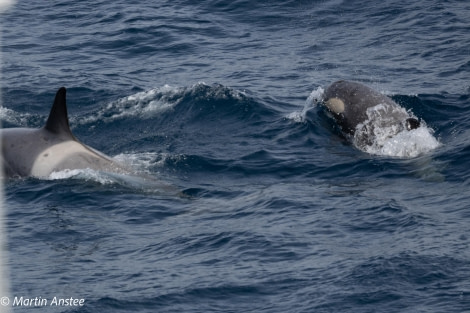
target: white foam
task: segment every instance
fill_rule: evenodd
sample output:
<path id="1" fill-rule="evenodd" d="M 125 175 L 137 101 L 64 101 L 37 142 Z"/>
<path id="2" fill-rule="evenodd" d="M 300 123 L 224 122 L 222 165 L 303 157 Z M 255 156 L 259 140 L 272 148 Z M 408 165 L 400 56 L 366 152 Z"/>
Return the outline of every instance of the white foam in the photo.
<path id="1" fill-rule="evenodd" d="M 123 153 L 115 156 L 114 159 L 121 163 L 126 164 L 141 171 L 148 172 L 148 169 L 153 166 L 157 166 L 162 167 L 167 159 L 171 156 L 167 153 L 143 152 L 144 153 L 125 154 Z"/>
<path id="2" fill-rule="evenodd" d="M 291 113 L 290 113 L 287 115 L 286 116 L 287 119 L 291 120 L 296 123 L 301 123 L 305 121 L 305 112 L 303 111 L 295 111 Z"/>
<path id="3" fill-rule="evenodd" d="M 165 195 L 181 195 L 181 191 L 177 187 L 159 179 L 159 178 L 153 175 L 149 175 L 142 172 L 137 172 L 133 174 L 124 174 L 98 171 L 90 169 L 71 169 L 69 170 L 56 171 L 50 174 L 48 178 L 50 180 L 65 180 L 74 179 L 94 182 L 103 185 L 117 185 L 154 194 Z"/>
<path id="4" fill-rule="evenodd" d="M 385 156 L 404 157 L 416 157 L 419 155 L 427 153 L 435 149 L 440 146 L 439 142 L 432 134 L 432 130 L 425 126 L 422 126 L 418 128 L 410 131 L 403 131 L 385 141 L 380 149 L 369 152 L 371 153 Z"/>
<path id="5" fill-rule="evenodd" d="M 308 107 L 312 108 L 316 106 L 323 97 L 324 93 L 324 89 L 322 87 L 318 87 L 318 88 L 312 91 L 306 101 L 305 106 Z"/>
<path id="6" fill-rule="evenodd" d="M 165 162 L 170 156 L 170 155 L 166 153 L 145 152 L 141 153 L 132 153 L 128 154 L 122 153 L 113 157 L 118 163 L 124 164 L 140 173 L 150 173 L 150 167 L 155 166 L 163 166 Z M 107 184 L 115 182 L 108 173 L 90 169 L 67 169 L 60 171 L 53 172 L 49 175 L 48 179 L 52 180 L 63 179 L 76 178 L 95 181 L 102 184 Z"/>
<path id="7" fill-rule="evenodd" d="M 195 92 L 197 97 L 201 97 L 202 94 L 206 98 L 224 100 L 231 98 L 238 100 L 244 100 L 247 96 L 246 92 L 238 90 L 228 87 L 226 87 L 220 84 L 215 84 L 211 86 L 203 82 L 198 82 L 189 89 L 191 92 Z M 205 93 L 201 92 L 205 91 Z"/>
<path id="8" fill-rule="evenodd" d="M 2 120 L 6 120 L 7 118 L 11 116 L 13 111 L 10 109 L 4 107 L 0 107 L 0 117 Z"/>
<path id="9" fill-rule="evenodd" d="M 117 119 L 121 119 L 131 117 L 137 117 L 141 119 L 148 119 L 173 108 L 181 102 L 187 93 L 194 92 L 197 97 L 203 97 L 220 99 L 224 99 L 231 97 L 240 100 L 246 97 L 246 93 L 242 91 L 236 90 L 220 85 L 209 86 L 203 82 L 199 82 L 190 87 L 175 87 L 168 85 L 137 93 L 117 100 L 109 103 L 98 112 L 88 117 L 72 119 L 74 123 L 83 124 L 93 123 L 99 121 L 111 122 Z"/>
<path id="10" fill-rule="evenodd" d="M 16 125 L 27 125 L 28 120 L 31 118 L 31 115 L 26 113 L 25 114 L 21 114 L 13 110 L 4 107 L 0 107 L 0 120 Z"/>
<path id="11" fill-rule="evenodd" d="M 52 172 L 47 179 L 52 180 L 62 180 L 74 178 L 78 179 L 82 179 L 86 181 L 93 181 L 105 185 L 115 183 L 115 181 L 103 173 L 95 170 L 89 169 L 67 169 L 65 170 Z"/>
<path id="12" fill-rule="evenodd" d="M 408 112 L 403 108 L 397 105 L 393 106 L 385 104 L 380 104 L 367 110 L 368 119 L 357 126 L 353 141 L 354 145 L 361 150 L 371 154 L 386 156 L 410 158 L 426 153 L 436 148 L 440 145 L 439 141 L 433 136 L 433 130 L 427 126 L 424 122 L 421 122 L 421 126 L 416 129 L 408 131 L 405 126 L 405 120 L 410 117 L 415 118 L 412 113 Z"/>
<path id="13" fill-rule="evenodd" d="M 324 91 L 323 87 L 318 87 L 318 88 L 312 91 L 305 102 L 304 107 L 302 110 L 292 112 L 286 115 L 286 118 L 295 122 L 296 123 L 301 123 L 305 122 L 306 118 L 307 111 L 311 109 L 316 107 L 323 97 Z"/>
<path id="14" fill-rule="evenodd" d="M 111 103 L 107 106 L 106 110 L 117 110 L 118 112 L 112 115 L 110 119 L 118 119 L 124 117 L 132 116 L 147 117 L 147 118 L 173 107 L 179 102 L 177 101 L 171 101 L 170 98 L 182 93 L 183 89 L 182 88 L 172 87 L 168 85 L 164 85 L 163 87 L 152 89 L 148 91 L 140 92 L 130 96 L 121 99 L 116 102 Z"/>
<path id="15" fill-rule="evenodd" d="M 150 90 L 137 93 L 117 100 L 110 103 L 98 112 L 91 116 L 76 121 L 81 124 L 92 123 L 99 121 L 111 121 L 124 118 L 137 116 L 141 118 L 150 118 L 177 105 L 182 98 L 185 89 L 180 87 L 173 87 L 165 84 L 163 87 L 158 87 Z"/>

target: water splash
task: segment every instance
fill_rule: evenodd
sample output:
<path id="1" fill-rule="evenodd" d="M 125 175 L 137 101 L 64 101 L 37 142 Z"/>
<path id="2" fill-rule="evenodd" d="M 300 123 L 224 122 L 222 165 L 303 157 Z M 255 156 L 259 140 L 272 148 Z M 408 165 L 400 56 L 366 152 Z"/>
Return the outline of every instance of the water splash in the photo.
<path id="1" fill-rule="evenodd" d="M 433 136 L 433 130 L 422 121 L 421 126 L 410 131 L 406 130 L 405 122 L 407 118 L 415 116 L 398 105 L 393 106 L 385 104 L 380 104 L 367 109 L 367 113 L 368 119 L 357 126 L 352 142 L 357 148 L 370 154 L 396 157 L 411 158 L 428 152 L 436 148 L 440 145 L 439 141 Z"/>
<path id="2" fill-rule="evenodd" d="M 372 154 L 384 155 L 385 156 L 406 157 L 410 157 L 412 158 L 429 152 L 440 146 L 439 142 L 432 134 L 432 130 L 424 125 L 418 128 L 410 131 L 403 131 L 384 141 L 382 146 L 378 149 L 371 148 L 368 152 Z"/>
<path id="3" fill-rule="evenodd" d="M 318 87 L 318 88 L 312 91 L 305 102 L 304 107 L 301 111 L 295 111 L 287 115 L 286 118 L 295 122 L 296 123 L 302 123 L 306 121 L 306 115 L 309 110 L 316 107 L 323 97 L 324 91 L 323 87 Z"/>
<path id="4" fill-rule="evenodd" d="M 24 126 L 28 125 L 28 121 L 33 117 L 33 115 L 26 113 L 20 113 L 8 108 L 4 107 L 0 107 L 0 119 L 2 122 L 20 126 Z"/>
<path id="5" fill-rule="evenodd" d="M 171 154 L 167 153 L 145 152 L 139 153 L 122 153 L 113 157 L 119 162 L 128 165 L 133 168 L 146 173 L 150 173 L 150 167 L 163 167 L 166 161 L 167 160 L 172 157 Z"/>
<path id="6" fill-rule="evenodd" d="M 68 180 L 72 179 L 95 183 L 102 185 L 114 185 L 131 189 L 129 190 L 169 196 L 181 196 L 181 190 L 175 186 L 171 184 L 161 180 L 156 177 L 144 173 L 128 174 L 123 174 L 98 171 L 90 169 L 72 169 L 70 170 L 66 170 L 54 172 L 49 175 L 48 180 Z"/>

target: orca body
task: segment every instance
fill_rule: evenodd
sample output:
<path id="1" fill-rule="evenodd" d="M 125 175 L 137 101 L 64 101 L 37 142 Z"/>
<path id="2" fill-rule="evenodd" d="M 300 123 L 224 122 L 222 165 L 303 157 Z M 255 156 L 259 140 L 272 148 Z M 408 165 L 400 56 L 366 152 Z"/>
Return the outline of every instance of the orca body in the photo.
<path id="1" fill-rule="evenodd" d="M 10 128 L 1 130 L 2 150 L 1 160 L 3 164 L 3 177 L 28 177 L 47 178 L 51 173 L 71 169 L 86 169 L 123 174 L 131 173 L 124 165 L 118 163 L 106 155 L 83 144 L 75 138 L 70 129 L 66 104 L 66 90 L 63 86 L 57 91 L 54 102 L 45 126 L 39 129 L 21 128 Z"/>
<path id="2" fill-rule="evenodd" d="M 372 118 L 374 114 L 384 120 L 387 124 L 402 127 L 408 130 L 416 129 L 420 126 L 420 122 L 415 118 L 411 117 L 408 113 L 390 98 L 360 83 L 342 80 L 332 83 L 324 92 L 323 103 L 336 120 L 342 131 L 353 136 L 358 129 L 358 125 L 363 125 Z M 370 108 L 378 108 L 375 113 Z"/>

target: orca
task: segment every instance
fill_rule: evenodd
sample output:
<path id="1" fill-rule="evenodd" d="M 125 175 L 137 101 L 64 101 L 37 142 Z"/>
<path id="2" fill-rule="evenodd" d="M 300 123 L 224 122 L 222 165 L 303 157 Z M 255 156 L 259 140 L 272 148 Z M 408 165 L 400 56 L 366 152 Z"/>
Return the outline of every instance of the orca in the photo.
<path id="1" fill-rule="evenodd" d="M 375 117 L 380 118 L 389 126 L 397 126 L 399 132 L 402 128 L 408 130 L 416 129 L 420 127 L 420 121 L 413 117 L 390 98 L 369 87 L 357 82 L 342 80 L 333 83 L 325 90 L 323 98 L 323 104 L 332 115 L 344 133 L 354 136 L 357 131 L 370 133 L 370 129 L 365 129 L 365 122 L 370 120 L 375 115 L 370 108 L 376 108 Z"/>
<path id="2" fill-rule="evenodd" d="M 7 178 L 18 177 L 25 177 L 48 178 L 52 173 L 65 170 L 86 169 L 121 174 L 130 174 L 131 172 L 126 166 L 117 162 L 110 157 L 80 142 L 73 134 L 70 129 L 66 103 L 66 88 L 62 87 L 57 91 L 54 102 L 45 126 L 39 129 L 25 128 L 8 128 L 0 130 L 0 134 L 2 145 L 1 161 L 3 165 L 3 177 Z"/>

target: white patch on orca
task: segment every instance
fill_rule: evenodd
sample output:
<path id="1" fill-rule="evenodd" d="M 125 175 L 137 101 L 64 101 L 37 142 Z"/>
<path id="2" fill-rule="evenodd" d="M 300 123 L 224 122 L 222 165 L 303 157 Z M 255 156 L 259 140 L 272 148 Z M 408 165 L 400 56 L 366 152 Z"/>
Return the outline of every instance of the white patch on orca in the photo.
<path id="1" fill-rule="evenodd" d="M 95 164 L 98 169 L 103 158 L 108 163 L 108 158 L 95 150 L 88 147 L 86 148 L 82 144 L 72 140 L 68 140 L 48 147 L 39 154 L 32 165 L 30 174 L 35 177 L 47 177 L 52 172 L 56 171 L 69 161 L 72 159 L 76 168 L 88 168 L 87 164 Z M 113 162 L 110 159 L 109 162 Z"/>
<path id="2" fill-rule="evenodd" d="M 325 104 L 329 109 L 331 111 L 337 114 L 343 113 L 345 109 L 345 105 L 344 103 L 341 99 L 337 98 L 331 98 L 327 100 Z"/>

